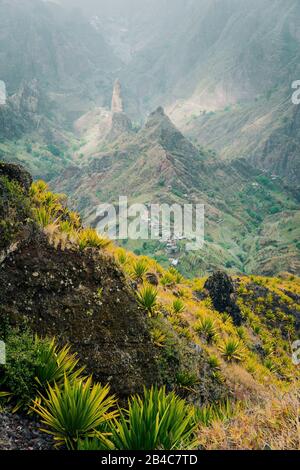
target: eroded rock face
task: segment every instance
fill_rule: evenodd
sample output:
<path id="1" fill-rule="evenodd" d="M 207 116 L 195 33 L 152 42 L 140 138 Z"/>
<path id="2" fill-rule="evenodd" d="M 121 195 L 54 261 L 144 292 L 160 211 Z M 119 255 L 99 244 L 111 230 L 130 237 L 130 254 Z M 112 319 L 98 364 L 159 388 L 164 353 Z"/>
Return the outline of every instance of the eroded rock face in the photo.
<path id="1" fill-rule="evenodd" d="M 87 365 L 88 372 L 93 374 L 95 378 L 103 383 L 110 382 L 113 390 L 121 397 L 140 391 L 144 384 L 148 386 L 159 381 L 159 374 L 156 362 L 156 353 L 150 339 L 144 312 L 138 307 L 133 293 L 111 258 L 93 251 L 83 253 L 76 251 L 62 251 L 49 245 L 47 240 L 36 238 L 29 243 L 22 246 L 7 258 L 0 267 L 0 285 L 2 286 L 0 296 L 0 316 L 8 315 L 11 323 L 16 325 L 25 322 L 32 330 L 40 335 L 56 336 L 61 344 L 69 343 L 79 355 L 82 363 Z M 96 293 L 102 288 L 101 297 Z"/>
<path id="2" fill-rule="evenodd" d="M 214 308 L 220 312 L 228 312 L 232 317 L 235 325 L 239 326 L 242 322 L 242 318 L 240 310 L 238 306 L 235 302 L 234 295 L 235 290 L 234 285 L 232 280 L 226 273 L 221 271 L 217 271 L 211 276 L 207 280 L 204 287 L 209 293 L 213 303 Z"/>

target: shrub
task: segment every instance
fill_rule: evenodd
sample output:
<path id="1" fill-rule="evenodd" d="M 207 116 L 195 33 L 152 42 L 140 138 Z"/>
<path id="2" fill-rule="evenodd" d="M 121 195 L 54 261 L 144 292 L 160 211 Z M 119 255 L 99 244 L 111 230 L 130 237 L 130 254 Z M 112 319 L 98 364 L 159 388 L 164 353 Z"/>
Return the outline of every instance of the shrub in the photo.
<path id="1" fill-rule="evenodd" d="M 1 374 L 1 389 L 8 391 L 18 400 L 22 400 L 22 402 L 27 403 L 35 396 L 35 389 L 36 385 L 35 378 L 35 373 L 38 366 L 38 348 L 39 346 L 30 332 L 26 331 L 22 332 L 15 331 L 8 334 L 6 340 L 6 353 L 7 359 L 5 365 L 0 366 Z"/>
<path id="2" fill-rule="evenodd" d="M 137 260 L 133 265 L 132 269 L 133 277 L 138 281 L 142 281 L 144 275 L 147 273 L 148 269 L 148 264 L 143 260 Z"/>
<path id="3" fill-rule="evenodd" d="M 237 361 L 242 361 L 243 357 L 244 349 L 241 344 L 240 341 L 233 339 L 229 338 L 229 339 L 225 341 L 223 345 L 220 348 L 222 354 L 226 361 L 230 362 L 234 360 Z"/>
<path id="4" fill-rule="evenodd" d="M 61 349 L 55 344 L 55 340 L 41 339 L 27 331 L 21 333 L 17 331 L 10 333 L 7 338 L 7 363 L 2 367 L 3 371 L 3 376 L 1 382 L 2 387 L 10 392 L 17 401 L 16 410 L 21 407 L 27 407 L 30 403 L 44 387 L 55 382 L 59 384 L 63 382 L 65 376 L 72 380 L 80 376 L 85 368 L 77 368 L 78 364 L 78 360 L 75 354 L 70 354 L 70 347 L 66 346 Z"/>
<path id="5" fill-rule="evenodd" d="M 185 305 L 181 299 L 175 299 L 172 304 L 172 309 L 175 314 L 179 314 L 183 312 L 185 308 Z"/>
<path id="6" fill-rule="evenodd" d="M 25 194 L 23 188 L 15 181 L 11 181 L 6 177 L 0 175 L 0 250 L 7 247 L 11 243 L 26 219 L 31 218 L 32 212 L 29 199 Z"/>
<path id="7" fill-rule="evenodd" d="M 117 417 L 117 411 L 113 409 L 116 405 L 116 401 L 114 397 L 109 395 L 110 389 L 108 385 L 104 387 L 97 383 L 93 384 L 90 376 L 87 380 L 79 379 L 72 381 L 65 377 L 63 385 L 61 387 L 56 384 L 48 387 L 45 397 L 41 395 L 42 401 L 36 400 L 31 408 L 40 416 L 42 423 L 46 425 L 48 429 L 42 429 L 47 433 L 53 435 L 58 447 L 64 444 L 70 449 L 75 449 L 79 440 L 97 435 L 105 441 L 106 435 L 103 431 L 104 424 Z"/>
<path id="8" fill-rule="evenodd" d="M 197 375 L 197 374 L 186 371 L 181 371 L 183 372 L 178 372 L 176 375 L 176 383 L 180 386 L 186 388 L 192 388 L 196 385 L 199 384 L 199 379 Z"/>
<path id="9" fill-rule="evenodd" d="M 85 228 L 78 233 L 78 244 L 80 249 L 83 250 L 88 247 L 100 248 L 104 248 L 108 246 L 111 242 L 110 240 L 105 237 L 100 236 L 96 231 L 96 230 L 89 228 Z"/>
<path id="10" fill-rule="evenodd" d="M 218 335 L 216 327 L 216 322 L 211 318 L 207 316 L 205 316 L 198 321 L 194 327 L 195 331 L 201 336 L 205 338 L 208 343 L 210 343 L 214 341 Z"/>
<path id="11" fill-rule="evenodd" d="M 157 304 L 157 298 L 158 292 L 156 288 L 149 284 L 145 284 L 138 292 L 137 294 L 137 298 L 140 305 L 147 310 L 149 314 L 153 313 Z"/>
<path id="12" fill-rule="evenodd" d="M 149 390 L 145 389 L 142 397 L 138 396 L 132 397 L 129 401 L 129 407 L 128 411 L 122 411 L 120 415 L 120 419 L 112 424 L 111 429 L 112 435 L 111 439 L 116 449 L 121 450 L 150 450 L 161 449 L 170 450 L 179 448 L 183 449 L 191 445 L 191 437 L 195 429 L 194 408 L 187 404 L 184 400 L 179 398 L 174 392 L 167 394 L 165 387 L 160 389 L 153 387 Z"/>

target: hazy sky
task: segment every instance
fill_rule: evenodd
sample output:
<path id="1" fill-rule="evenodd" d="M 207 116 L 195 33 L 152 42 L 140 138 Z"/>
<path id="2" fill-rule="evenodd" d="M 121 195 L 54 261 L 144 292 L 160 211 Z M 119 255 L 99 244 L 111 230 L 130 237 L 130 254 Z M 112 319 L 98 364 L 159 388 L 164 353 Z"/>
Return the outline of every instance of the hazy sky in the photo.
<path id="1" fill-rule="evenodd" d="M 99 13 L 114 14 L 118 12 L 126 13 L 127 11 L 129 14 L 132 9 L 138 9 L 142 8 L 146 4 L 150 2 L 155 2 L 158 0 L 59 0 L 60 3 L 70 6 L 79 7 L 86 11 L 90 13 Z"/>

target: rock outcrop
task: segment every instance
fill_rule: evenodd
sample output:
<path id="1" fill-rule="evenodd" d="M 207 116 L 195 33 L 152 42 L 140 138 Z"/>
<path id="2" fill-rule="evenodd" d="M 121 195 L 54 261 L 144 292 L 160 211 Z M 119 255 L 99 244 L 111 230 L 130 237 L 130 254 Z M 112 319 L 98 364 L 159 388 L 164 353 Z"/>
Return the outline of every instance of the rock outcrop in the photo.
<path id="1" fill-rule="evenodd" d="M 121 93 L 121 84 L 119 80 L 117 79 L 114 84 L 111 106 L 111 112 L 114 113 L 123 113 L 124 109 L 123 108 L 123 101 Z"/>
<path id="2" fill-rule="evenodd" d="M 232 317 L 235 325 L 237 326 L 241 325 L 242 321 L 242 316 L 239 308 L 235 301 L 234 295 L 235 291 L 233 281 L 226 273 L 221 271 L 217 271 L 211 276 L 207 280 L 204 287 L 208 291 L 213 303 L 214 308 L 219 312 L 228 312 Z"/>
<path id="3" fill-rule="evenodd" d="M 0 162 L 0 176 L 6 176 L 9 180 L 13 180 L 18 182 L 25 191 L 27 194 L 32 183 L 32 178 L 31 176 L 22 166 L 10 163 L 6 163 Z"/>

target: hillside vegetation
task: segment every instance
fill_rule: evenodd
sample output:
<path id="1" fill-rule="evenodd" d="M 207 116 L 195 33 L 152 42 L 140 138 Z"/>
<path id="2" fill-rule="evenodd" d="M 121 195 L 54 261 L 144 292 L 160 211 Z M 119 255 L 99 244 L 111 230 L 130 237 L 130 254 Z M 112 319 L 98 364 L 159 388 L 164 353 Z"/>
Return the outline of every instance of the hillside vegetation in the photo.
<path id="1" fill-rule="evenodd" d="M 291 343 L 299 337 L 300 317 L 300 281 L 296 276 L 285 272 L 276 278 L 256 276 L 229 276 L 220 270 L 208 278 L 186 279 L 174 269 L 164 269 L 151 258 L 138 256 L 115 245 L 92 229 L 83 227 L 79 216 L 67 208 L 65 197 L 51 192 L 43 181 L 31 183 L 30 175 L 14 165 L 0 164 L 1 203 L 0 304 L 1 336 L 7 343 L 8 357 L 7 364 L 1 367 L 1 394 L 6 412 L 29 409 L 42 420 L 42 428 L 54 436 L 56 445 L 83 449 L 170 449 L 193 447 L 227 449 L 299 449 L 299 368 L 292 363 Z M 149 410 L 158 409 L 162 433 L 154 434 L 155 419 Z M 128 410 L 118 409 L 116 399 Z"/>

